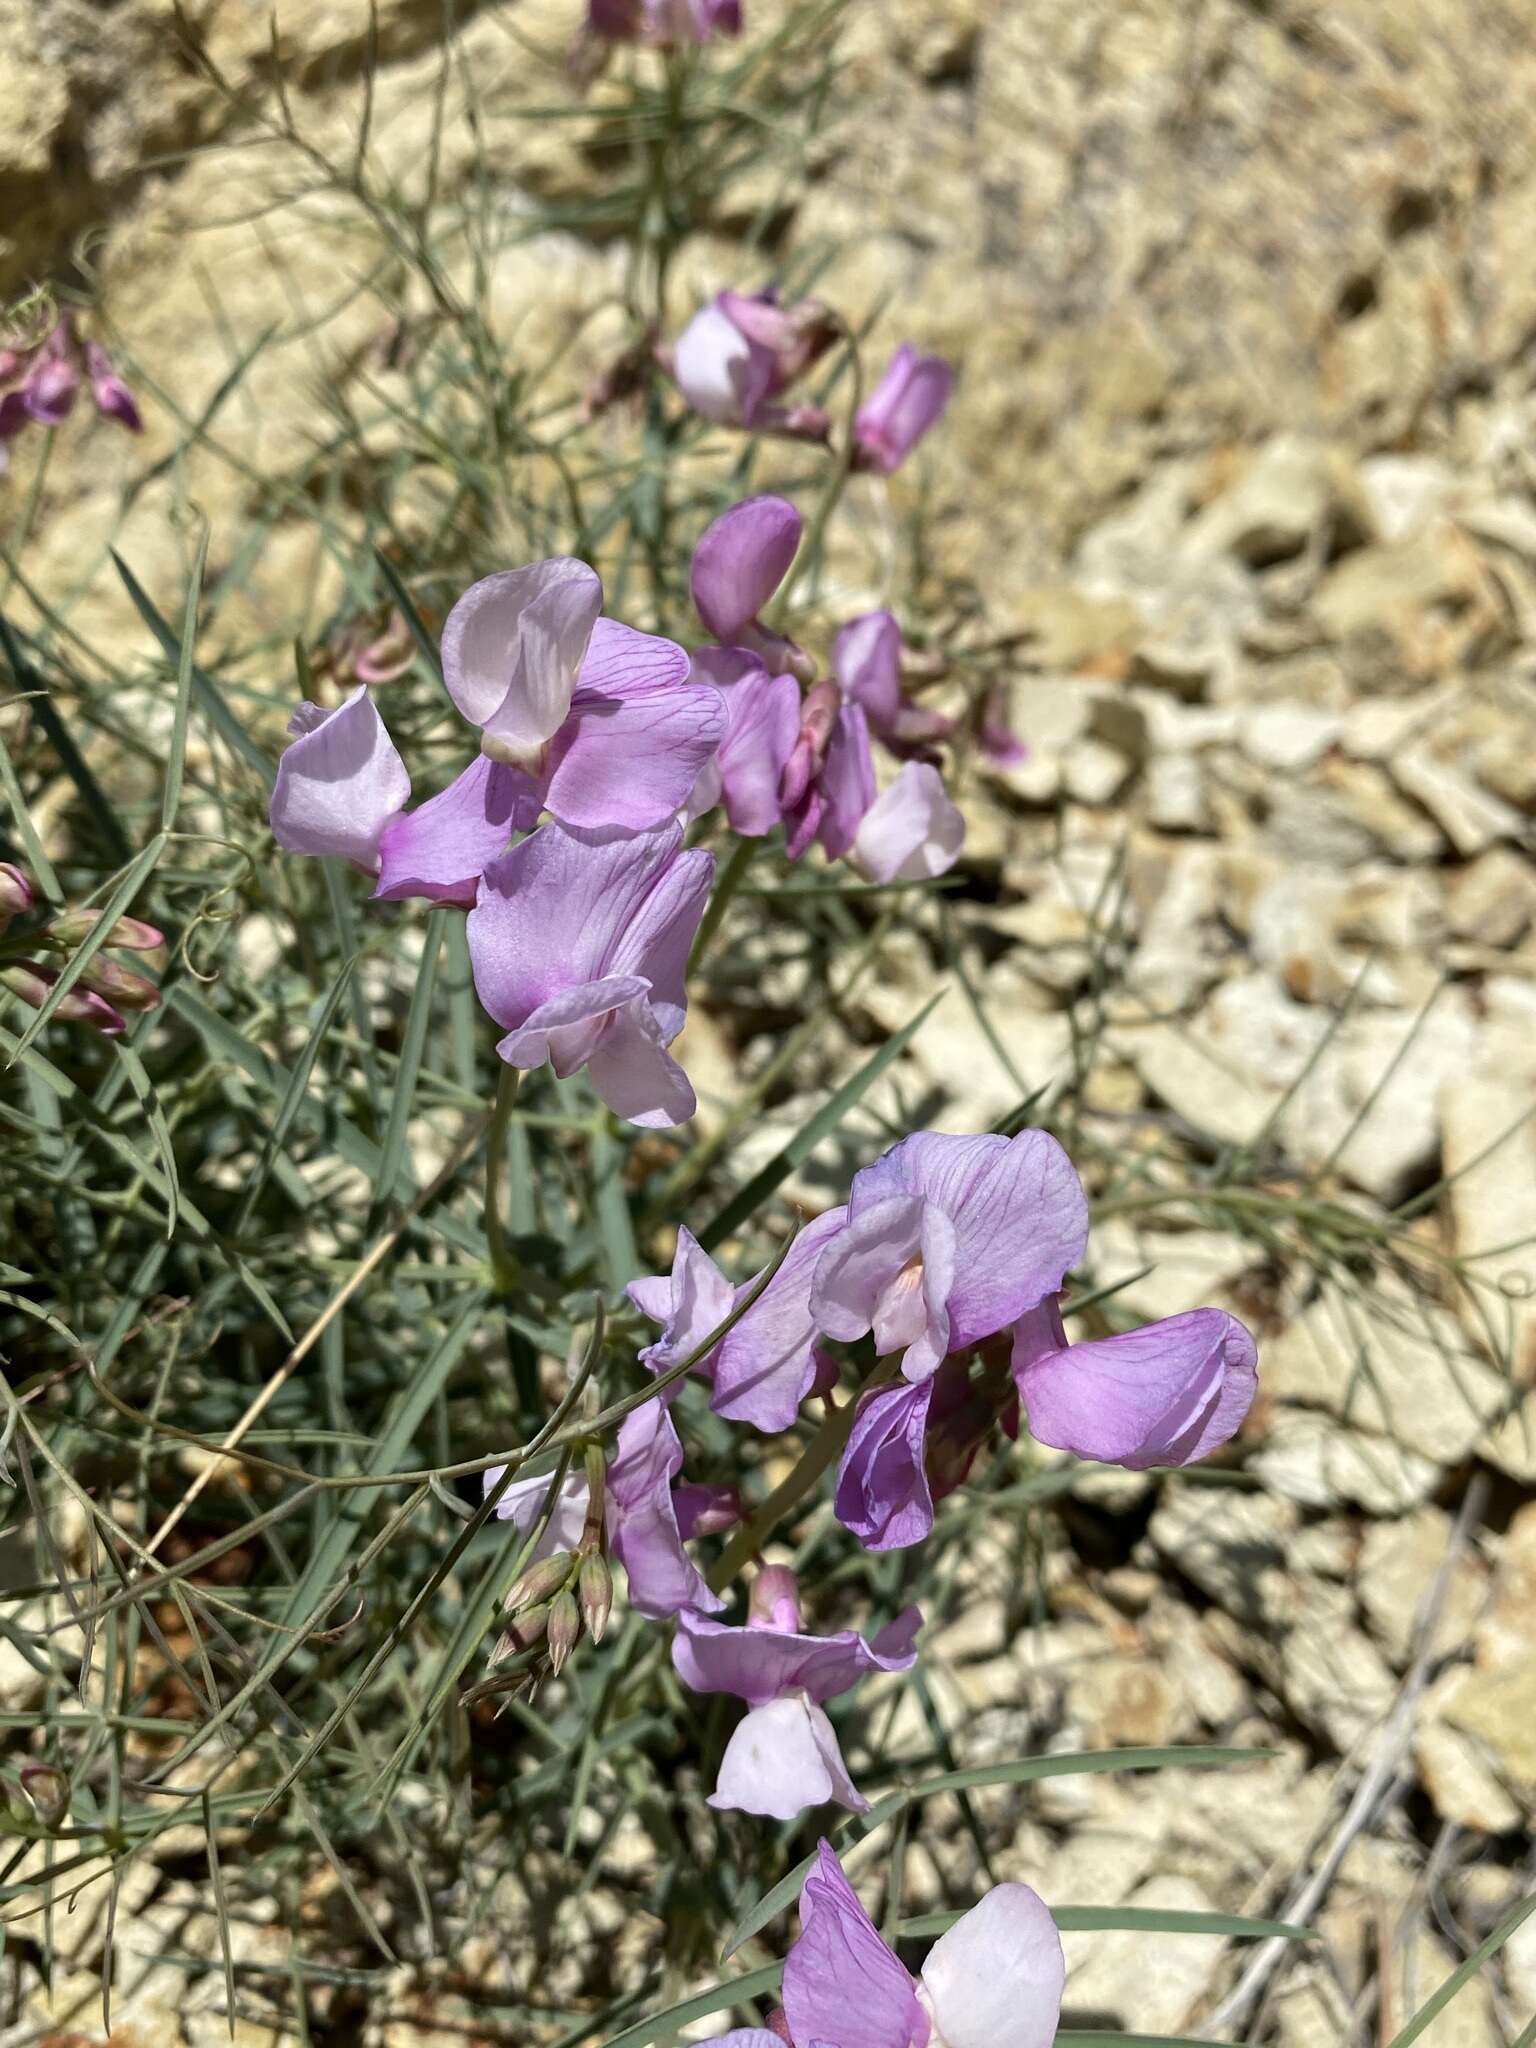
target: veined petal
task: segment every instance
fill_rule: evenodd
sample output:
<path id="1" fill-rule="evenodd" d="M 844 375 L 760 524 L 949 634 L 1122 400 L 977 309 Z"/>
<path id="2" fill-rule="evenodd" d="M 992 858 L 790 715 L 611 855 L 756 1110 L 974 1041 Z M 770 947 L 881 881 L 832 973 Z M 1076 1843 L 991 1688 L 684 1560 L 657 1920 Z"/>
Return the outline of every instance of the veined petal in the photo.
<path id="1" fill-rule="evenodd" d="M 732 830 L 745 837 L 764 836 L 781 821 L 780 782 L 799 736 L 800 694 L 792 675 L 769 673 L 758 657 L 742 649 L 705 648 L 694 656 L 694 674 L 716 685 L 726 705 L 727 721 L 716 758 L 719 789 Z"/>
<path id="2" fill-rule="evenodd" d="M 788 572 L 801 538 L 802 524 L 798 510 L 784 498 L 764 494 L 741 502 L 716 518 L 699 539 L 693 558 L 690 579 L 695 606 L 708 631 L 722 644 L 731 645 L 767 604 Z"/>
<path id="3" fill-rule="evenodd" d="M 663 1372 L 694 1351 L 731 1313 L 738 1291 L 685 1226 L 679 1228 L 672 1269 L 667 1279 L 631 1281 L 626 1292 L 641 1312 L 664 1326 L 658 1340 L 641 1352 L 641 1360 L 651 1371 Z M 704 1358 L 697 1369 L 707 1378 L 712 1374 L 713 1355 Z"/>
<path id="4" fill-rule="evenodd" d="M 1186 1465 L 1206 1456 L 1236 1433 L 1256 1392 L 1257 1347 L 1244 1325 L 1225 1311 L 1207 1307 L 1155 1322 L 1128 1333 L 1053 1349 L 1044 1348 L 1038 1323 L 1021 1324 L 1014 1340 L 1013 1371 L 1036 1440 L 1084 1457 L 1138 1469 L 1158 1465 Z"/>
<path id="5" fill-rule="evenodd" d="M 644 999 L 649 987 L 641 976 L 607 976 L 557 992 L 531 1012 L 524 1022 L 508 1033 L 497 1046 L 498 1055 L 509 1064 L 527 1069 L 550 1062 L 561 1079 L 578 1070 L 596 1047 L 615 1012 L 627 1004 Z"/>
<path id="6" fill-rule="evenodd" d="M 379 883 L 374 895 L 384 901 L 420 896 L 439 901 L 473 904 L 484 868 L 506 850 L 514 832 L 526 831 L 537 821 L 540 805 L 536 786 L 520 771 L 480 754 L 451 784 L 412 811 L 395 816 L 385 827 L 379 841 Z"/>
<path id="7" fill-rule="evenodd" d="M 655 1399 L 636 1410 L 621 1424 L 607 1478 L 607 1519 L 612 1551 L 627 1572 L 631 1606 L 650 1619 L 665 1619 L 687 1608 L 718 1612 L 726 1603 L 713 1592 L 684 1549 L 673 1501 L 672 1482 L 683 1465 L 682 1445 L 665 1403 Z"/>
<path id="8" fill-rule="evenodd" d="M 706 681 L 690 679 L 688 654 L 672 642 L 603 620 L 597 624 L 568 718 L 548 748 L 544 802 L 567 825 L 590 829 L 648 830 L 671 820 L 687 801 L 701 770 L 714 756 L 726 727 L 726 708 L 718 691 Z"/>
<path id="9" fill-rule="evenodd" d="M 443 676 L 450 696 L 464 716 L 506 747 L 533 758 L 565 720 L 602 601 L 601 581 L 589 566 L 571 558 L 554 558 L 483 578 L 458 600 L 445 623 L 442 639 Z"/>
<path id="10" fill-rule="evenodd" d="M 577 1473 L 563 1479 L 548 1523 L 527 1563 L 531 1564 L 562 1551 L 575 1550 L 584 1528 L 589 1497 L 586 1479 Z M 497 1519 L 510 1520 L 524 1537 L 535 1525 L 549 1496 L 552 1474 L 547 1472 L 531 1478 L 513 1480 L 498 1500 L 495 1511 Z M 506 1468 L 496 1465 L 483 1474 L 483 1495 L 490 1495 Z"/>
<path id="11" fill-rule="evenodd" d="M 839 713 L 830 738 L 818 785 L 826 803 L 818 827 L 818 836 L 829 858 L 846 856 L 875 797 L 875 781 L 867 718 L 861 706 L 846 703 Z"/>
<path id="12" fill-rule="evenodd" d="M 376 868 L 382 833 L 410 797 L 410 777 L 367 690 L 359 687 L 328 715 L 315 706 L 302 706 L 291 727 L 297 734 L 279 760 L 270 806 L 270 824 L 279 845 L 292 852 L 343 858 L 370 872 Z"/>
<path id="13" fill-rule="evenodd" d="M 728 1692 L 756 1705 L 800 1691 L 819 1704 L 849 1689 L 873 1672 L 907 1670 L 916 1660 L 915 1640 L 922 1620 L 917 1608 L 907 1608 L 872 1642 L 851 1630 L 824 1636 L 773 1628 L 760 1623 L 738 1628 L 689 1614 L 680 1615 L 672 1662 L 685 1683 L 698 1692 Z"/>
<path id="14" fill-rule="evenodd" d="M 801 1891 L 802 1934 L 786 1956 L 782 1998 L 791 2033 L 797 2043 L 829 2042 L 840 2048 L 924 2048 L 929 2030 L 910 1975 L 880 1938 L 849 1884 L 825 1840 Z"/>
<path id="15" fill-rule="evenodd" d="M 1056 2037 L 1065 1979 L 1065 1962 L 1059 1934 L 1048 1908 L 1032 1888 L 1019 1882 L 996 1885 L 933 1945 L 922 1968 L 919 1995 L 945 2048 L 1049 2048 Z"/>
<path id="16" fill-rule="evenodd" d="M 670 1128 L 691 1118 L 697 1107 L 694 1091 L 683 1069 L 665 1049 L 668 1036 L 649 1001 L 641 998 L 614 1012 L 595 1047 L 586 1059 L 588 1078 L 599 1096 L 616 1115 L 643 1128 Z"/>
<path id="17" fill-rule="evenodd" d="M 954 373 L 943 358 L 921 355 L 908 344 L 900 345 L 882 379 L 858 413 L 855 425 L 855 442 L 866 463 L 888 474 L 896 470 L 944 412 L 953 389 Z"/>
<path id="18" fill-rule="evenodd" d="M 874 730 L 883 733 L 894 729 L 905 703 L 900 674 L 902 637 L 899 625 L 892 612 L 881 610 L 862 615 L 846 623 L 835 637 L 832 655 L 832 673 L 846 696 L 863 707 Z"/>
<path id="19" fill-rule="evenodd" d="M 723 1753 L 715 1789 L 707 1802 L 718 1810 L 736 1810 L 786 1820 L 809 1808 L 834 1801 L 855 1812 L 868 1812 L 869 1804 L 852 1784 L 826 1712 L 800 1693 L 750 1709 L 733 1732 Z"/>
<path id="20" fill-rule="evenodd" d="M 817 1375 L 816 1328 L 810 1309 L 811 1280 L 821 1250 L 841 1228 L 847 1213 L 841 1206 L 805 1226 L 760 1296 L 727 1335 L 717 1350 L 711 1408 L 726 1419 L 745 1421 L 765 1433 L 788 1429 Z"/>
<path id="21" fill-rule="evenodd" d="M 918 1257 L 924 1204 L 920 1196 L 901 1191 L 880 1202 L 862 1208 L 819 1256 L 810 1295 L 811 1310 L 819 1329 L 842 1342 L 853 1342 L 872 1328 L 883 1296 Z"/>

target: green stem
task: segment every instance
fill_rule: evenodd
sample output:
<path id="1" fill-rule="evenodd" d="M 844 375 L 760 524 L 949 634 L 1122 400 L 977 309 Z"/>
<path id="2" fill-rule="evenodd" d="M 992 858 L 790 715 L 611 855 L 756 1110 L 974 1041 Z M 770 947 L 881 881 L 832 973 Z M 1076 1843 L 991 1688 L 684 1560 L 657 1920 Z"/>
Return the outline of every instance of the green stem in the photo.
<path id="1" fill-rule="evenodd" d="M 691 951 L 688 969 L 690 977 L 697 972 L 729 905 L 738 891 L 759 842 L 751 838 L 738 838 L 720 871 Z"/>
<path id="2" fill-rule="evenodd" d="M 520 1276 L 520 1264 L 507 1239 L 504 1222 L 504 1189 L 508 1132 L 522 1077 L 520 1069 L 502 1064 L 487 1139 L 483 1224 L 489 1252 L 493 1286 L 498 1295 L 514 1293 Z"/>
<path id="3" fill-rule="evenodd" d="M 811 1490 L 840 1455 L 851 1432 L 861 1396 L 896 1377 L 899 1360 L 894 1356 L 879 1361 L 858 1389 L 858 1394 L 829 1412 L 791 1472 L 734 1535 L 707 1579 L 712 1590 L 719 1591 L 758 1555 L 775 1528 Z"/>

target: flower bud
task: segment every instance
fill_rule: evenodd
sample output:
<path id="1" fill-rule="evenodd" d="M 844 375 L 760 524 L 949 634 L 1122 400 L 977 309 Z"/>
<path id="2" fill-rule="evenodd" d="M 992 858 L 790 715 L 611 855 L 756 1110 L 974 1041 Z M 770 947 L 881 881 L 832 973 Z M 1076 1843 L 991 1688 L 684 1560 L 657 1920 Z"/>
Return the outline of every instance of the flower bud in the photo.
<path id="1" fill-rule="evenodd" d="M 545 1603 L 525 1609 L 512 1616 L 494 1654 L 493 1663 L 518 1651 L 533 1648 L 545 1639 L 551 1615 L 551 1603 Z"/>
<path id="2" fill-rule="evenodd" d="M 98 953 L 81 978 L 84 986 L 119 1009 L 145 1011 L 158 1007 L 161 1001 L 160 990 L 154 983 Z"/>
<path id="3" fill-rule="evenodd" d="M 546 1604 L 565 1588 L 570 1577 L 574 1561 L 570 1552 L 563 1551 L 531 1565 L 521 1574 L 507 1594 L 504 1605 L 509 1613 Z"/>
<path id="4" fill-rule="evenodd" d="M 759 1570 L 749 1590 L 748 1627 L 768 1628 L 793 1634 L 800 1630 L 801 1614 L 797 1578 L 789 1567 L 769 1565 Z"/>
<path id="5" fill-rule="evenodd" d="M 578 1584 L 581 1618 L 594 1643 L 601 1642 L 610 1615 L 613 1595 L 612 1573 L 606 1560 L 599 1552 L 593 1551 L 583 1557 L 579 1571 Z"/>
<path id="6" fill-rule="evenodd" d="M 35 899 L 29 878 L 21 869 L 9 863 L 0 862 L 0 932 L 6 928 L 14 916 L 24 914 L 32 908 Z"/>
<path id="7" fill-rule="evenodd" d="M 547 1628 L 547 1643 L 551 1673 L 557 1677 L 580 1638 L 582 1631 L 582 1617 L 575 1600 L 567 1590 L 558 1595 L 550 1606 Z"/>
<path id="8" fill-rule="evenodd" d="M 31 1762 L 20 1769 L 21 1789 L 37 1820 L 45 1827 L 53 1827 L 59 1824 L 69 1812 L 71 1791 L 69 1777 L 56 1766 Z"/>
<path id="9" fill-rule="evenodd" d="M 107 353 L 96 342 L 88 341 L 85 345 L 86 365 L 91 384 L 93 400 L 100 415 L 116 420 L 131 432 L 138 433 L 143 431 L 142 417 L 136 399 L 127 384 L 116 371 Z"/>
<path id="10" fill-rule="evenodd" d="M 89 1023 L 108 1036 L 119 1036 L 126 1030 L 126 1019 L 96 992 L 76 986 L 64 998 L 55 1015 L 63 1021 Z M 0 969 L 0 983 L 33 1008 L 41 1008 L 58 977 L 57 970 L 36 962 L 18 962 Z"/>
<path id="11" fill-rule="evenodd" d="M 600 1445 L 590 1444 L 586 1447 L 584 1462 L 588 1499 L 582 1541 L 584 1547 L 602 1548 L 604 1538 L 607 1466 L 605 1455 Z"/>
<path id="12" fill-rule="evenodd" d="M 106 945 L 123 950 L 149 952 L 165 945 L 165 934 L 158 929 L 134 917 L 119 917 L 114 923 L 105 941 Z M 96 908 L 78 907 L 65 910 L 51 919 L 47 927 L 48 932 L 66 946 L 77 946 L 99 924 L 102 913 Z"/>

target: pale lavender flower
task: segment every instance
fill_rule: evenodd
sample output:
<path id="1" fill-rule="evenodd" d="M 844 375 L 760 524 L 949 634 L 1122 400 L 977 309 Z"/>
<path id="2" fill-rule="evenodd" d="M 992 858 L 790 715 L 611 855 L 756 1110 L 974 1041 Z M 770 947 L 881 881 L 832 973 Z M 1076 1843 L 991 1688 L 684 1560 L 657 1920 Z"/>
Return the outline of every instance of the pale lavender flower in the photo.
<path id="1" fill-rule="evenodd" d="M 726 1603 L 713 1593 L 684 1548 L 685 1532 L 679 1517 L 685 1488 L 672 1486 L 684 1459 L 680 1440 L 664 1401 L 658 1398 L 633 1411 L 620 1426 L 604 1486 L 604 1524 L 608 1547 L 627 1572 L 630 1606 L 649 1619 L 666 1619 L 687 1609 L 719 1610 Z M 530 1565 L 561 1552 L 575 1552 L 586 1530 L 590 1493 L 585 1475 L 571 1473 L 563 1480 L 548 1523 L 528 1561 Z M 550 1475 L 512 1481 L 497 1503 L 496 1514 L 526 1535 L 541 1514 L 550 1488 Z M 496 1466 L 484 1474 L 485 1492 L 491 1492 L 505 1468 Z"/>
<path id="2" fill-rule="evenodd" d="M 786 576 L 800 542 L 802 523 L 799 513 L 788 501 L 769 494 L 739 502 L 715 519 L 700 538 L 691 563 L 690 584 L 695 606 L 708 632 L 723 646 L 742 648 L 758 656 L 770 673 L 791 673 L 809 682 L 815 668 L 795 643 L 761 625 L 759 615 Z"/>
<path id="3" fill-rule="evenodd" d="M 819 1258 L 810 1298 L 818 1328 L 841 1341 L 853 1341 L 873 1330 L 877 1354 L 903 1353 L 903 1375 L 914 1382 L 932 1375 L 942 1359 L 1008 1327 L 1052 1293 L 1086 1247 L 1087 1207 L 1081 1184 L 1062 1147 L 1044 1131 L 1026 1130 L 1011 1138 L 920 1133 L 902 1141 L 852 1180 L 846 1223 Z"/>
<path id="4" fill-rule="evenodd" d="M 950 870 L 965 845 L 964 815 L 946 794 L 938 769 L 928 762 L 905 762 L 891 784 L 869 805 L 858 825 L 849 852 L 853 864 L 873 883 L 934 878 Z"/>
<path id="5" fill-rule="evenodd" d="M 1252 1335 L 1236 1317 L 1215 1308 L 1197 1309 L 1110 1337 L 1069 1344 L 1062 1325 L 1058 1298 L 1051 1294 L 1018 1322 L 1013 1336 L 1012 1369 L 1032 1435 L 1041 1443 L 1087 1458 L 1135 1469 L 1188 1465 L 1207 1456 L 1236 1433 L 1256 1396 L 1257 1351 Z"/>
<path id="6" fill-rule="evenodd" d="M 728 1742 L 709 1805 L 786 1819 L 830 1799 L 860 1813 L 869 1805 L 850 1780 L 823 1702 L 846 1691 L 872 1672 L 906 1670 L 915 1662 L 914 1639 L 922 1623 L 917 1608 L 908 1608 L 869 1641 L 851 1630 L 823 1637 L 801 1633 L 798 1595 L 791 1572 L 772 1567 L 758 1576 L 746 1627 L 730 1627 L 689 1612 L 680 1613 L 672 1654 L 680 1678 L 696 1692 L 735 1694 L 750 1708 Z"/>
<path id="7" fill-rule="evenodd" d="M 691 409 L 716 423 L 803 439 L 826 440 L 831 420 L 822 408 L 806 404 L 786 406 L 775 401 L 835 339 L 835 329 L 824 307 L 812 299 L 785 305 L 772 290 L 754 296 L 725 291 L 699 310 L 662 358 Z"/>
<path id="8" fill-rule="evenodd" d="M 726 707 L 726 727 L 715 756 L 704 765 L 684 810 L 690 821 L 722 803 L 732 830 L 745 838 L 767 835 L 780 821 L 779 785 L 800 729 L 800 694 L 793 676 L 769 674 L 758 657 L 740 648 L 704 648 L 694 655 L 694 674 L 715 685 Z"/>
<path id="9" fill-rule="evenodd" d="M 1054 1920 L 1038 1893 L 1023 1883 L 997 1884 L 933 1944 L 916 1980 L 885 1944 L 853 1891 L 825 1839 L 800 1892 L 801 1936 L 787 1954 L 783 1977 L 783 2028 L 735 2030 L 701 2048 L 829 2048 L 1049 2048 L 1056 2037 L 1065 1981 L 1065 1958 Z"/>
<path id="10" fill-rule="evenodd" d="M 845 696 L 863 707 L 873 732 L 896 751 L 907 751 L 951 734 L 956 721 L 910 700 L 902 686 L 903 638 L 895 615 L 883 610 L 858 616 L 840 628 L 833 645 L 832 672 Z"/>
<path id="11" fill-rule="evenodd" d="M 691 1116 L 697 1104 L 687 1077 L 665 1049 L 681 1031 L 686 1015 L 685 975 L 689 953 L 713 880 L 714 858 L 704 850 L 683 851 L 680 825 L 625 838 L 573 831 L 552 822 L 541 827 L 486 867 L 466 929 L 476 987 L 482 1004 L 506 1033 L 496 1050 L 507 1064 L 526 1069 L 549 1063 L 562 1079 L 584 1066 L 596 1093 L 623 1119 L 648 1127 L 673 1126 Z"/>
<path id="12" fill-rule="evenodd" d="M 843 1225 L 847 1211 L 839 1207 L 804 1226 L 766 1286 L 734 1325 L 694 1368 L 712 1384 L 710 1407 L 727 1420 L 743 1421 L 768 1434 L 790 1427 L 804 1398 L 828 1383 L 828 1362 L 819 1349 L 809 1301 L 811 1280 L 820 1252 Z M 699 1349 L 734 1309 L 753 1283 L 734 1286 L 686 1228 L 679 1229 L 671 1275 L 631 1282 L 626 1293 L 645 1316 L 663 1326 L 659 1339 L 641 1353 L 641 1362 L 656 1373 L 666 1371 Z"/>
<path id="13" fill-rule="evenodd" d="M 482 730 L 482 751 L 525 777 L 527 798 L 569 826 L 645 831 L 678 813 L 726 726 L 724 705 L 710 684 L 690 679 L 690 657 L 673 643 L 600 617 L 601 584 L 590 567 L 564 557 L 483 578 L 458 600 L 445 625 L 441 643 L 445 686 L 463 715 Z"/>
<path id="14" fill-rule="evenodd" d="M 922 355 L 905 342 L 898 348 L 880 382 L 859 411 L 854 427 L 854 466 L 890 474 L 901 466 L 918 442 L 936 424 L 948 404 L 954 381 L 953 370 L 942 358 Z"/>

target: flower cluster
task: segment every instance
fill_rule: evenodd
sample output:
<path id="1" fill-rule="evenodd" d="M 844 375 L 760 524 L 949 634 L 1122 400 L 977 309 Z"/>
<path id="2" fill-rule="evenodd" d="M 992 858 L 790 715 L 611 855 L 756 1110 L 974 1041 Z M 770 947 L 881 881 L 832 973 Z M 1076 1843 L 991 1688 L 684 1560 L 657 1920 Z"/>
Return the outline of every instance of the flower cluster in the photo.
<path id="1" fill-rule="evenodd" d="M 98 925 L 101 912 L 85 907 L 59 910 L 42 923 L 13 929 L 15 919 L 29 920 L 37 899 L 30 877 L 12 863 L 0 862 L 0 984 L 29 1006 L 40 1009 L 59 980 L 68 956 Z M 119 1036 L 128 1028 L 125 1013 L 157 1008 L 161 994 L 155 983 L 98 951 L 54 1011 L 62 1021 L 86 1023 L 107 1036 Z M 149 955 L 157 954 L 165 944 L 164 933 L 134 917 L 117 917 L 102 943 L 103 947 Z"/>
<path id="2" fill-rule="evenodd" d="M 62 314 L 44 339 L 35 345 L 0 344 L 0 467 L 5 461 L 8 443 L 31 423 L 51 428 L 62 424 L 73 410 L 83 383 L 88 384 L 98 413 L 135 433 L 142 431 L 142 418 L 134 395 L 114 367 L 106 351 L 93 340 L 80 341 L 71 314 Z"/>

